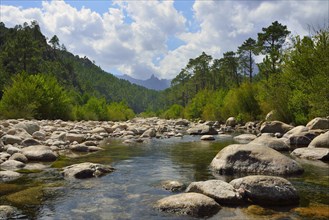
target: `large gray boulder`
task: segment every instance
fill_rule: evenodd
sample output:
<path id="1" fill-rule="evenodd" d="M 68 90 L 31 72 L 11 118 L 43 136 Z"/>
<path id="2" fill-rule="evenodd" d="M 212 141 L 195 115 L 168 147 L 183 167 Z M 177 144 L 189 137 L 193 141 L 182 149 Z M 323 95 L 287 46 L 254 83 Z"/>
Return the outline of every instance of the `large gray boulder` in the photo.
<path id="1" fill-rule="evenodd" d="M 209 180 L 207 181 L 193 182 L 187 187 L 186 192 L 193 192 L 200 193 L 212 198 L 217 202 L 220 204 L 241 204 L 243 201 L 243 193 L 238 192 L 233 186 L 226 182 L 219 180 Z"/>
<path id="2" fill-rule="evenodd" d="M 279 121 L 267 121 L 263 123 L 262 124 L 260 130 L 261 133 L 279 133 L 283 134 L 292 129 L 294 127 L 292 126 Z"/>
<path id="3" fill-rule="evenodd" d="M 23 154 L 27 157 L 29 161 L 45 161 L 45 162 L 49 161 L 54 161 L 57 159 L 57 155 L 52 151 L 50 147 L 42 145 L 33 145 L 35 146 L 30 146 L 22 149 L 22 154 Z"/>
<path id="4" fill-rule="evenodd" d="M 311 130 L 318 129 L 324 130 L 329 129 L 329 119 L 325 118 L 322 118 L 318 117 L 313 119 L 305 126 Z"/>
<path id="5" fill-rule="evenodd" d="M 114 171 L 114 168 L 108 165 L 96 164 L 88 162 L 77 164 L 76 164 L 69 166 L 63 168 L 63 172 L 61 173 L 65 176 L 63 177 L 82 179 L 95 177 L 99 177 L 112 172 Z"/>
<path id="6" fill-rule="evenodd" d="M 249 143 L 252 144 L 259 145 L 268 147 L 278 151 L 286 151 L 290 150 L 290 148 L 288 144 L 286 144 L 284 140 L 279 138 L 273 137 L 269 135 L 264 135 L 264 134 L 259 137 L 258 137 Z"/>
<path id="7" fill-rule="evenodd" d="M 18 124 L 14 125 L 15 128 L 19 128 L 23 129 L 31 135 L 35 132 L 40 130 L 40 126 L 35 122 L 31 121 L 27 121 L 25 122 L 19 122 Z"/>
<path id="8" fill-rule="evenodd" d="M 328 161 L 329 159 L 329 148 L 312 148 L 306 147 L 304 148 L 298 148 L 294 150 L 291 154 L 291 155 L 296 156 L 302 158 L 314 160 L 319 160 Z"/>
<path id="9" fill-rule="evenodd" d="M 161 211 L 178 214 L 179 215 L 187 215 L 195 217 L 209 217 L 217 213 L 221 209 L 220 205 L 213 200 L 213 199 L 202 194 L 191 192 L 193 193 L 184 193 L 167 197 L 157 201 L 154 207 Z"/>
<path id="10" fill-rule="evenodd" d="M 5 135 L 1 138 L 3 142 L 5 145 L 12 144 L 20 144 L 22 142 L 22 138 L 18 136 L 12 135 L 6 134 L 8 135 Z"/>
<path id="11" fill-rule="evenodd" d="M 278 206 L 289 205 L 293 205 L 298 204 L 299 200 L 299 196 L 297 191 L 294 187 L 289 181 L 285 179 L 280 177 L 271 176 L 253 175 L 255 176 L 249 176 L 233 180 L 229 183 L 236 189 L 244 189 L 246 198 L 252 202 L 263 205 L 273 205 Z"/>
<path id="12" fill-rule="evenodd" d="M 213 169 L 221 174 L 249 173 L 281 175 L 301 174 L 303 171 L 303 169 L 297 162 L 275 150 L 268 147 L 255 144 L 248 144 L 244 145 L 240 144 L 234 144 L 226 147 L 221 150 L 215 157 L 212 161 L 210 165 Z"/>
<path id="13" fill-rule="evenodd" d="M 325 132 L 327 133 L 321 134 L 313 139 L 308 146 L 310 148 L 329 148 L 329 131 Z"/>
<path id="14" fill-rule="evenodd" d="M 17 172 L 9 170 L 4 170 L 6 171 L 0 171 L 0 182 L 6 182 L 15 180 L 19 178 L 20 176 L 21 178 L 21 174 Z"/>
<path id="15" fill-rule="evenodd" d="M 187 132 L 188 134 L 193 135 L 215 135 L 219 133 L 212 127 L 208 125 L 200 124 L 202 125 L 198 125 L 194 127 L 188 129 Z"/>

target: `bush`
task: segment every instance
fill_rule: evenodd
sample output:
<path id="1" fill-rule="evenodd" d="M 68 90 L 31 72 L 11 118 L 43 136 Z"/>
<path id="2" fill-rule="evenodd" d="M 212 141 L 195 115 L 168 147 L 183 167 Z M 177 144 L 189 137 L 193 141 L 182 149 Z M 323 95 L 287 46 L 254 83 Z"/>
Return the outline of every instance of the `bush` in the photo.
<path id="1" fill-rule="evenodd" d="M 132 109 L 129 108 L 124 102 L 116 103 L 114 102 L 109 105 L 108 104 L 107 110 L 109 119 L 113 121 L 123 121 L 134 118 L 135 116 L 135 114 Z"/>
<path id="2" fill-rule="evenodd" d="M 71 118 L 71 111 L 72 107 L 71 103 L 71 99 L 63 87 L 59 85 L 55 77 L 41 74 L 35 75 L 28 75 L 24 73 L 15 76 L 12 80 L 13 82 L 11 86 L 6 87 L 0 104 L 0 109 L 4 118 L 25 118 L 48 119 L 62 119 L 66 120 Z"/>
<path id="3" fill-rule="evenodd" d="M 162 117 L 167 119 L 171 119 L 184 118 L 184 107 L 180 105 L 176 104 L 173 105 L 166 111 L 162 114 Z"/>

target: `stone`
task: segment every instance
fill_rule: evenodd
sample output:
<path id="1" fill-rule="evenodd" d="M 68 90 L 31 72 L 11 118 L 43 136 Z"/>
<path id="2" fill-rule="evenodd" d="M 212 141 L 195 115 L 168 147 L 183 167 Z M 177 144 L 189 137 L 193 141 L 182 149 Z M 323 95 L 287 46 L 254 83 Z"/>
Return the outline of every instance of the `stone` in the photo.
<path id="1" fill-rule="evenodd" d="M 329 129 L 329 119 L 325 118 L 322 118 L 318 117 L 311 120 L 311 121 L 307 123 L 306 127 L 310 129 L 310 130 L 319 129 L 324 130 Z"/>
<path id="2" fill-rule="evenodd" d="M 87 152 L 89 151 L 89 147 L 83 144 L 78 144 L 76 145 L 71 145 L 69 148 L 70 150 L 80 152 Z"/>
<path id="3" fill-rule="evenodd" d="M 215 137 L 212 135 L 204 135 L 202 136 L 201 136 L 200 140 L 209 141 L 215 140 Z"/>
<path id="4" fill-rule="evenodd" d="M 289 151 L 290 149 L 289 145 L 285 143 L 286 142 L 282 139 L 278 139 L 280 138 L 273 137 L 269 135 L 263 135 L 267 133 L 264 133 L 264 134 L 259 137 L 258 137 L 254 140 L 249 143 L 257 145 L 256 144 L 261 146 L 265 146 L 273 149 L 279 151 Z"/>
<path id="5" fill-rule="evenodd" d="M 287 180 L 283 178 L 279 177 L 271 176 L 255 175 L 253 176 L 248 176 L 241 178 L 232 180 L 230 183 L 235 189 L 240 189 L 244 190 L 246 198 L 253 203 L 264 205 L 271 205 L 280 206 L 291 205 L 295 205 L 299 203 L 299 196 L 297 191 L 291 183 Z"/>
<path id="6" fill-rule="evenodd" d="M 27 121 L 25 122 L 20 122 L 13 127 L 18 128 L 24 129 L 27 133 L 29 133 L 31 135 L 35 132 L 40 130 L 40 126 L 35 122 L 31 121 Z"/>
<path id="7" fill-rule="evenodd" d="M 182 183 L 178 181 L 173 180 L 170 180 L 162 182 L 162 187 L 166 190 L 173 192 L 177 192 L 185 190 L 186 187 L 185 184 Z"/>
<path id="8" fill-rule="evenodd" d="M 19 161 L 23 163 L 27 163 L 28 161 L 27 157 L 21 153 L 15 153 L 8 159 L 10 160 L 14 160 Z"/>
<path id="9" fill-rule="evenodd" d="M 105 175 L 114 171 L 114 168 L 108 165 L 97 164 L 86 162 L 84 163 L 76 164 L 69 166 L 63 168 L 63 172 L 61 173 L 65 176 L 63 177 L 82 179 L 95 177 L 99 177 Z"/>
<path id="10" fill-rule="evenodd" d="M 21 145 L 26 147 L 29 146 L 38 145 L 42 144 L 38 141 L 32 138 L 26 138 L 28 139 L 24 139 L 21 143 Z"/>
<path id="11" fill-rule="evenodd" d="M 290 158 L 282 154 L 275 150 L 268 147 L 249 143 L 251 144 L 236 144 L 230 145 L 222 149 L 215 157 L 212 161 L 210 165 L 215 171 L 221 174 L 251 173 L 263 174 L 282 175 L 286 175 L 299 174 L 303 173 L 303 169 L 297 162 Z"/>
<path id="12" fill-rule="evenodd" d="M 32 136 L 34 138 L 40 140 L 45 140 L 46 134 L 44 132 L 40 131 L 37 131 L 33 133 Z"/>
<path id="13" fill-rule="evenodd" d="M 235 127 L 237 124 L 235 117 L 229 117 L 226 121 L 225 125 L 228 126 Z"/>
<path id="14" fill-rule="evenodd" d="M 6 150 L 8 154 L 13 155 L 14 153 L 18 153 L 21 152 L 21 149 L 17 147 L 15 147 L 11 145 L 6 149 L 8 150 Z"/>
<path id="15" fill-rule="evenodd" d="M 285 141 L 285 142 L 293 148 L 302 147 L 307 147 L 316 136 L 312 131 L 307 131 L 309 132 L 302 132 L 298 134 L 292 135 L 289 136 Z"/>
<path id="16" fill-rule="evenodd" d="M 18 136 L 12 135 L 7 135 L 9 134 L 5 135 L 1 138 L 3 142 L 5 145 L 10 144 L 20 144 L 22 140 L 22 138 Z"/>
<path id="17" fill-rule="evenodd" d="M 260 132 L 263 133 L 277 133 L 277 132 L 281 133 L 285 133 L 293 128 L 293 126 L 289 125 L 279 121 L 267 121 L 263 123 L 262 123 L 260 128 Z"/>
<path id="18" fill-rule="evenodd" d="M 302 158 L 314 160 L 318 160 L 329 161 L 329 148 L 312 148 L 306 147 L 304 148 L 298 148 L 294 150 L 291 154 L 291 155 Z"/>
<path id="19" fill-rule="evenodd" d="M 30 146 L 22 149 L 22 153 L 27 157 L 29 161 L 42 161 L 49 162 L 54 161 L 57 159 L 57 155 L 50 149 L 50 147 L 42 145 L 33 145 L 35 146 Z"/>
<path id="20" fill-rule="evenodd" d="M 93 128 L 95 129 L 91 130 L 91 133 L 95 134 L 106 133 L 108 132 L 104 129 L 105 128 L 99 127 L 97 128 Z"/>
<path id="21" fill-rule="evenodd" d="M 194 127 L 188 129 L 187 132 L 188 134 L 193 135 L 215 135 L 219 133 L 212 127 L 208 125 L 204 125 L 200 124 L 202 125 L 198 125 Z"/>
<path id="22" fill-rule="evenodd" d="M 241 143 L 248 143 L 255 139 L 256 139 L 257 136 L 253 134 L 240 134 L 242 135 L 235 136 L 233 139 L 238 142 Z"/>
<path id="23" fill-rule="evenodd" d="M 9 170 L 4 170 L 6 171 L 0 171 L 0 182 L 6 182 L 15 180 L 19 178 L 20 176 L 21 178 L 21 174 L 17 172 Z"/>
<path id="24" fill-rule="evenodd" d="M 14 207 L 7 205 L 0 205 L 0 219 L 11 219 L 13 218 L 14 220 L 15 215 L 19 214 L 18 213 L 18 210 Z"/>
<path id="25" fill-rule="evenodd" d="M 327 133 L 321 134 L 319 135 L 312 140 L 308 146 L 310 148 L 329 148 L 329 131 L 325 132 Z"/>
<path id="26" fill-rule="evenodd" d="M 193 182 L 187 187 L 186 192 L 193 192 L 200 193 L 212 198 L 218 203 L 222 205 L 223 204 L 227 204 L 234 205 L 243 203 L 243 193 L 241 193 L 237 190 L 230 184 L 221 180 L 209 180 L 207 181 Z"/>
<path id="27" fill-rule="evenodd" d="M 190 122 L 188 120 L 184 119 L 177 119 L 174 124 L 176 125 L 174 126 L 188 126 Z"/>
<path id="28" fill-rule="evenodd" d="M 4 170 L 18 170 L 24 167 L 25 165 L 25 164 L 19 161 L 15 160 L 8 160 L 6 161 L 1 164 L 0 163 L 0 168 Z"/>
<path id="29" fill-rule="evenodd" d="M 147 130 L 140 136 L 146 138 L 151 138 L 156 136 L 156 130 L 153 128 L 151 128 Z"/>
<path id="30" fill-rule="evenodd" d="M 210 217 L 217 213 L 221 209 L 220 205 L 213 200 L 213 199 L 202 194 L 196 193 L 190 192 L 192 193 L 185 193 L 174 195 L 161 199 L 157 201 L 154 207 L 160 211 L 172 213 L 180 215 L 187 215 L 195 217 Z"/>
<path id="31" fill-rule="evenodd" d="M 68 134 L 66 134 L 66 138 L 70 143 L 71 141 L 71 143 L 75 141 L 79 143 L 81 143 L 86 139 L 86 135 L 84 134 L 66 133 Z"/>

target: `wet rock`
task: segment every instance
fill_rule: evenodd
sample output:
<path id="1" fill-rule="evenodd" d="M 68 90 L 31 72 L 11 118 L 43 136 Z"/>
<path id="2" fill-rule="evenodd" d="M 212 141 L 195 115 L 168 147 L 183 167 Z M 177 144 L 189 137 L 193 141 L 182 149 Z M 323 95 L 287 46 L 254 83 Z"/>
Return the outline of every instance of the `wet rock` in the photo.
<path id="1" fill-rule="evenodd" d="M 42 203 L 44 194 L 43 193 L 43 188 L 40 186 L 35 186 L 37 187 L 32 187 L 6 196 L 6 199 L 10 202 L 17 205 L 39 205 Z"/>
<path id="2" fill-rule="evenodd" d="M 329 148 L 311 148 L 305 147 L 307 148 L 298 148 L 294 150 L 291 154 L 291 155 L 296 156 L 302 158 L 314 160 L 318 160 L 329 161 Z"/>
<path id="3" fill-rule="evenodd" d="M 310 148 L 329 148 L 329 131 L 325 132 L 327 133 L 321 134 L 313 139 L 308 146 Z"/>
<path id="4" fill-rule="evenodd" d="M 9 170 L 4 170 L 6 171 L 0 171 L 0 182 L 6 182 L 15 180 L 19 178 L 20 176 L 21 178 L 21 174 L 17 172 Z"/>
<path id="5" fill-rule="evenodd" d="M 303 172 L 303 168 L 295 161 L 282 154 L 277 151 L 265 146 L 261 146 L 257 144 L 234 144 L 226 147 L 221 150 L 215 157 L 212 161 L 210 165 L 213 169 L 221 174 L 248 173 L 282 175 L 300 174 Z"/>
<path id="6" fill-rule="evenodd" d="M 1 164 L 0 163 L 0 168 L 4 170 L 18 170 L 24 167 L 25 165 L 25 164 L 19 161 L 13 160 L 8 160 L 6 161 Z"/>
<path id="7" fill-rule="evenodd" d="M 19 128 L 23 129 L 31 135 L 35 132 L 40 130 L 40 126 L 35 122 L 31 121 L 28 121 L 24 122 L 20 122 L 13 127 L 18 128 Z"/>
<path id="8" fill-rule="evenodd" d="M 252 144 L 258 145 L 262 146 L 265 146 L 273 149 L 279 151 L 286 151 L 290 150 L 290 146 L 288 144 L 287 145 L 283 139 L 278 139 L 280 138 L 273 137 L 269 135 L 264 135 L 265 133 L 264 134 L 259 137 L 258 137 L 254 140 L 249 143 Z"/>
<path id="9" fill-rule="evenodd" d="M 75 141 L 79 143 L 81 143 L 86 139 L 86 135 L 82 134 L 68 133 L 66 135 L 66 139 L 71 142 L 71 143 Z"/>
<path id="10" fill-rule="evenodd" d="M 213 200 L 213 199 L 202 194 L 196 193 L 184 193 L 175 195 L 164 198 L 156 202 L 155 208 L 165 212 L 174 213 L 180 215 L 187 215 L 195 217 L 209 217 L 217 213 L 221 209 L 220 205 Z"/>
<path id="11" fill-rule="evenodd" d="M 311 121 L 307 123 L 306 127 L 310 129 L 310 130 L 319 129 L 323 130 L 328 129 L 329 129 L 329 119 L 325 118 L 322 118 L 318 117 L 311 120 Z"/>
<path id="12" fill-rule="evenodd" d="M 278 206 L 291 205 L 295 205 L 299 203 L 299 196 L 297 191 L 289 181 L 281 177 L 269 176 L 256 175 L 254 176 L 249 176 L 233 180 L 229 183 L 236 189 L 244 189 L 246 198 L 253 203 L 264 205 L 273 205 Z"/>
<path id="13" fill-rule="evenodd" d="M 277 133 L 277 132 L 281 133 L 285 133 L 293 128 L 293 126 L 289 125 L 279 121 L 267 121 L 263 123 L 262 124 L 260 130 L 261 133 Z"/>
<path id="14" fill-rule="evenodd" d="M 253 134 L 242 134 L 237 136 L 236 136 L 233 138 L 234 140 L 239 142 L 240 143 L 248 143 L 255 139 L 256 139 L 257 136 Z"/>
<path id="15" fill-rule="evenodd" d="M 27 157 L 21 153 L 15 153 L 8 159 L 10 160 L 14 160 L 19 161 L 23 163 L 27 163 L 28 161 Z"/>
<path id="16" fill-rule="evenodd" d="M 30 146 L 22 149 L 22 153 L 31 161 L 54 161 L 57 159 L 57 155 L 50 149 L 50 147 L 42 145 L 36 145 L 34 146 Z"/>
<path id="17" fill-rule="evenodd" d="M 299 207 L 292 210 L 297 213 L 300 217 L 301 216 L 306 219 L 315 219 L 322 220 L 329 219 L 329 205 L 319 204 L 310 204 L 310 206 L 308 207 Z"/>
<path id="18" fill-rule="evenodd" d="M 162 182 L 162 187 L 166 190 L 174 192 L 177 192 L 185 190 L 186 187 L 185 184 L 182 183 L 178 181 L 173 180 L 170 180 Z"/>
<path id="19" fill-rule="evenodd" d="M 215 135 L 219 133 L 212 127 L 208 125 L 204 125 L 200 124 L 202 125 L 198 125 L 194 127 L 188 129 L 187 132 L 188 134 L 193 135 Z"/>
<path id="20" fill-rule="evenodd" d="M 200 140 L 209 141 L 215 140 L 215 137 L 212 135 L 204 135 L 202 136 L 201 136 Z"/>
<path id="21" fill-rule="evenodd" d="M 95 177 L 99 177 L 105 175 L 114 171 L 114 170 L 115 169 L 108 165 L 97 164 L 86 162 L 84 163 L 76 164 L 69 166 L 63 168 L 63 172 L 62 173 L 65 177 L 81 179 Z"/>
<path id="22" fill-rule="evenodd" d="M 243 193 L 238 192 L 233 186 L 226 182 L 219 180 L 209 180 L 207 181 L 193 182 L 187 187 L 186 192 L 193 192 L 200 193 L 212 198 L 217 202 L 220 204 L 239 204 L 243 203 Z"/>
<path id="23" fill-rule="evenodd" d="M 14 207 L 7 205 L 0 205 L 0 219 L 10 219 L 15 217 L 15 216 L 18 212 L 18 210 Z"/>
<path id="24" fill-rule="evenodd" d="M 20 144 L 22 140 L 22 138 L 18 136 L 12 135 L 7 135 L 9 134 L 5 135 L 1 138 L 3 142 L 5 145 L 10 144 Z"/>

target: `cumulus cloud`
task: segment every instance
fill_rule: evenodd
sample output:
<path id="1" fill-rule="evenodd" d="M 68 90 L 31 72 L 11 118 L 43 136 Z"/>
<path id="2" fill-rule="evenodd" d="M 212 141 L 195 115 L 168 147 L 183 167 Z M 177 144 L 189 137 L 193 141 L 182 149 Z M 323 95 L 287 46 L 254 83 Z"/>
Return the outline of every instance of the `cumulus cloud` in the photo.
<path id="1" fill-rule="evenodd" d="M 102 14 L 83 7 L 79 9 L 71 6 L 67 1 L 44 1 L 41 8 L 22 8 L 1 4 L 1 20 L 9 27 L 29 21 L 34 20 L 38 21 L 44 34 L 50 39 L 55 33 L 69 50 L 76 54 L 88 57 L 106 70 L 114 69 L 137 78 L 148 78 L 152 73 L 161 78 L 174 78 L 187 63 L 189 59 L 200 55 L 203 51 L 219 59 L 224 52 L 237 49 L 248 37 L 256 38 L 262 27 L 266 27 L 276 20 L 283 24 L 287 25 L 292 34 L 307 35 L 309 26 L 322 26 L 328 20 L 328 2 L 319 0 L 320 1 L 195 1 L 192 10 L 193 15 L 188 17 L 195 20 L 188 20 L 183 15 L 184 13 L 176 9 L 173 1 L 113 1 L 112 5 L 107 12 Z M 176 38 L 184 43 L 175 48 L 170 48 L 167 43 L 169 38 Z M 195 27 L 190 31 L 190 24 Z"/>

